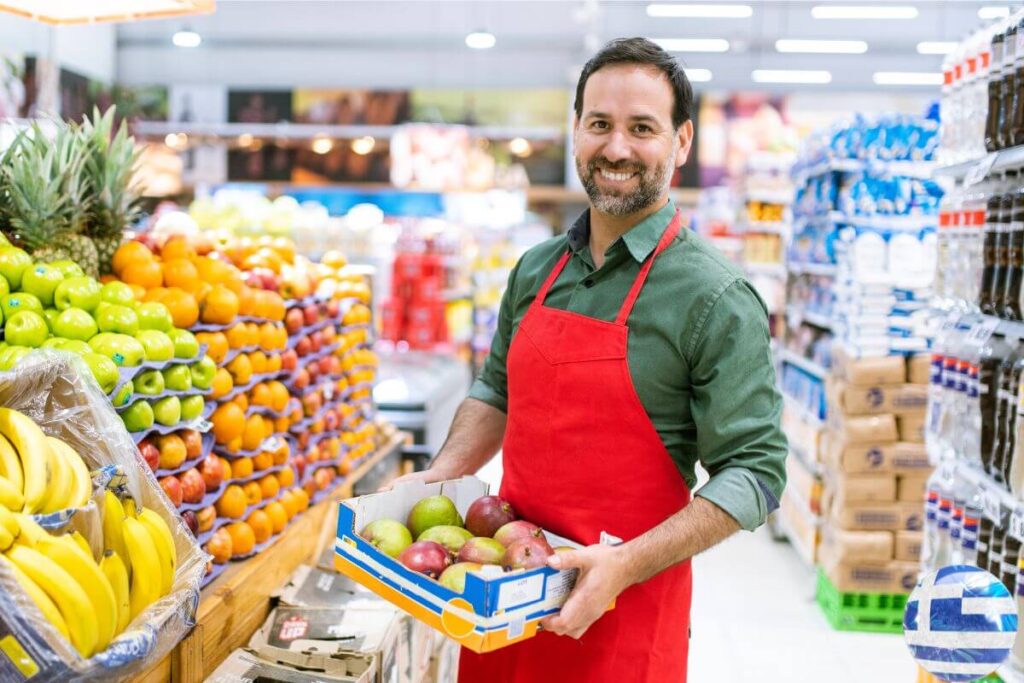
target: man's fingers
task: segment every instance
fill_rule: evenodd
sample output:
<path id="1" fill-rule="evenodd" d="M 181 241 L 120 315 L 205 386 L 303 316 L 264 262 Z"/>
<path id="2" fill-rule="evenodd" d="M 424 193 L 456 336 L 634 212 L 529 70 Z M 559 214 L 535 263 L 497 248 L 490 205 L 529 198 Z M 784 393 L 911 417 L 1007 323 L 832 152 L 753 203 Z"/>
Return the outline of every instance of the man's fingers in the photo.
<path id="1" fill-rule="evenodd" d="M 548 566 L 560 570 L 575 568 L 583 569 L 590 565 L 590 560 L 583 551 L 563 551 L 554 553 L 547 558 Z"/>

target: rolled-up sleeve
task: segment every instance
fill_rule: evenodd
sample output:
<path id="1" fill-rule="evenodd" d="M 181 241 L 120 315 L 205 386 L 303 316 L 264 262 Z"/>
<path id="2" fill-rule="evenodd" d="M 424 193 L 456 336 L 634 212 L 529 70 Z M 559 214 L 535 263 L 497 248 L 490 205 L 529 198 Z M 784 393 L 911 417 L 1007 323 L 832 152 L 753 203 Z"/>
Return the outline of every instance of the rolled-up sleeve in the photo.
<path id="1" fill-rule="evenodd" d="M 767 312 L 762 300 L 745 280 L 735 279 L 724 284 L 708 303 L 688 345 L 691 367 L 692 397 L 691 411 L 696 426 L 698 457 L 711 479 L 695 493 L 717 505 L 733 517 L 743 529 L 752 530 L 764 523 L 768 513 L 777 508 L 785 483 L 785 461 L 788 445 L 780 426 L 782 398 L 776 386 L 775 369 L 771 354 Z"/>
<path id="2" fill-rule="evenodd" d="M 513 330 L 514 312 L 514 283 L 519 263 L 512 270 L 500 305 L 496 331 L 492 339 L 490 351 L 479 374 L 470 388 L 468 396 L 481 401 L 506 413 L 508 401 L 506 360 Z"/>

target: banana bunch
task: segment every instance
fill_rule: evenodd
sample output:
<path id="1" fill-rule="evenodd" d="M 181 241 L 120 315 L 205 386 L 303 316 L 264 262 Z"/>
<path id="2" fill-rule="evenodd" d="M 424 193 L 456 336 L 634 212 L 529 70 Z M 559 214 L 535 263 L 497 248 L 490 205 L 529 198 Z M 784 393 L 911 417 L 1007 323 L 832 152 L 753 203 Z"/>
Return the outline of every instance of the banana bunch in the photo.
<path id="1" fill-rule="evenodd" d="M 92 483 L 88 469 L 80 455 L 60 439 L 46 436 L 30 417 L 9 408 L 0 408 L 0 504 L 11 510 L 34 514 L 44 514 L 86 505 L 92 493 Z"/>
<path id="2" fill-rule="evenodd" d="M 176 555 L 170 528 L 155 511 L 136 506 L 130 498 L 125 506 L 112 492 L 107 492 L 104 514 L 104 549 L 98 563 L 86 539 L 79 532 L 52 536 L 27 514 L 15 513 L 0 504 L 0 566 L 9 570 L 51 626 L 68 640 L 84 659 L 102 651 L 147 606 L 169 592 L 173 583 Z"/>

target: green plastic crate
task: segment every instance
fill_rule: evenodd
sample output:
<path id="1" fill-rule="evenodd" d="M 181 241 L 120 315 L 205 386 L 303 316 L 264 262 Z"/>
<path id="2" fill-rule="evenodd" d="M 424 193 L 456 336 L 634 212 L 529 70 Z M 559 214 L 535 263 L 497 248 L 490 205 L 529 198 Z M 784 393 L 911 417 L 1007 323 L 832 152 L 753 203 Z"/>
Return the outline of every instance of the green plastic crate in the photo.
<path id="1" fill-rule="evenodd" d="M 845 593 L 839 591 L 819 567 L 817 575 L 817 583 L 816 598 L 830 624 L 837 630 L 903 634 L 903 617 L 908 596 L 903 594 Z"/>

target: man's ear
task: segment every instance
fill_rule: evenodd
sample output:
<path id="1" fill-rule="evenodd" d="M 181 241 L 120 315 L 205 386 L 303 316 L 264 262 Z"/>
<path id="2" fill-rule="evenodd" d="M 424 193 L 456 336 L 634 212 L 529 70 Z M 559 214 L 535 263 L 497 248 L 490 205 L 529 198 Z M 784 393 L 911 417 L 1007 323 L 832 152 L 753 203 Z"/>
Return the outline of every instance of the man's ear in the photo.
<path id="1" fill-rule="evenodd" d="M 693 139 L 693 126 L 692 121 L 688 120 L 680 126 L 676 132 L 679 142 L 679 148 L 676 155 L 675 164 L 677 168 L 685 164 L 690 151 Z"/>

